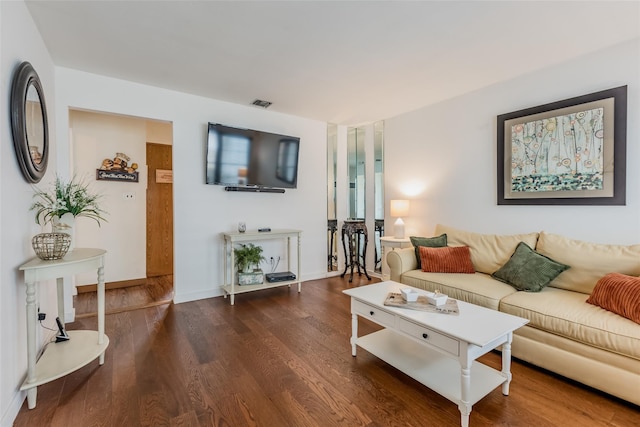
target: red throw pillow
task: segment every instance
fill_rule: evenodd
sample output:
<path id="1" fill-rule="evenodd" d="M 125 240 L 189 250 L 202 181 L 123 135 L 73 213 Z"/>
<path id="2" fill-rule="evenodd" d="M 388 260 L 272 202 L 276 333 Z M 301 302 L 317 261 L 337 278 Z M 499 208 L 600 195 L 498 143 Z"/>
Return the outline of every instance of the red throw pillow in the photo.
<path id="1" fill-rule="evenodd" d="M 598 281 L 593 291 L 586 302 L 595 305 L 629 319 L 640 324 L 640 277 L 630 276 L 618 273 L 609 273 Z"/>
<path id="2" fill-rule="evenodd" d="M 419 246 L 422 271 L 427 272 L 452 273 L 461 273 L 472 274 L 476 272 L 471 261 L 471 256 L 469 246 L 451 247 L 429 247 Z"/>

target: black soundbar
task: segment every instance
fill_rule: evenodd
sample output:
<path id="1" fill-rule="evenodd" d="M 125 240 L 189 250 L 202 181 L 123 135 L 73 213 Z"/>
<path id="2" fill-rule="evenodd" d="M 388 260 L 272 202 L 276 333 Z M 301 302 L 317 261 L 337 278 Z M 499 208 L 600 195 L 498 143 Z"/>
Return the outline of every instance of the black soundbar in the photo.
<path id="1" fill-rule="evenodd" d="M 281 188 L 264 187 L 252 186 L 226 186 L 224 191 L 245 192 L 251 192 L 274 193 L 285 193 L 285 189 Z"/>

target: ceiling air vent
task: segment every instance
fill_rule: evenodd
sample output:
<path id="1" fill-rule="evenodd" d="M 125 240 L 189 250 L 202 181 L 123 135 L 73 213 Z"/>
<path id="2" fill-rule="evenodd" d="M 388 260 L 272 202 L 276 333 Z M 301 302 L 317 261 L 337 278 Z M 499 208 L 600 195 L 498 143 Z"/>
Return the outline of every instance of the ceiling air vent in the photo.
<path id="1" fill-rule="evenodd" d="M 264 108 L 268 108 L 271 104 L 272 106 L 272 102 L 257 99 L 252 102 L 252 105 Z"/>

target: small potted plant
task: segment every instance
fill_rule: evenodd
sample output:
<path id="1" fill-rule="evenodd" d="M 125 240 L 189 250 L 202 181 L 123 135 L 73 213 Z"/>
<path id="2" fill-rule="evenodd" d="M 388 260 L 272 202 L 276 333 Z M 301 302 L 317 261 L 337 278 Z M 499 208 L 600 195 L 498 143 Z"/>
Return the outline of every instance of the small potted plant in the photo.
<path id="1" fill-rule="evenodd" d="M 35 211 L 35 220 L 38 224 L 56 221 L 66 215 L 72 216 L 73 218 L 81 216 L 87 217 L 96 221 L 100 226 L 100 221 L 106 221 L 104 215 L 107 213 L 99 207 L 99 200 L 102 195 L 89 192 L 88 183 L 73 177 L 68 183 L 56 175 L 54 187 L 49 190 L 43 190 L 35 187 L 34 197 L 35 201 L 32 205 L 30 209 Z"/>
<path id="2" fill-rule="evenodd" d="M 238 281 L 239 285 L 259 284 L 263 282 L 263 272 L 258 268 L 260 263 L 265 259 L 262 255 L 263 251 L 262 247 L 250 243 L 248 244 L 241 244 L 240 247 L 234 248 L 235 263 L 238 271 Z"/>
<path id="3" fill-rule="evenodd" d="M 89 186 L 85 181 L 74 177 L 68 182 L 57 176 L 51 189 L 45 190 L 34 186 L 34 201 L 29 210 L 35 211 L 35 223 L 40 224 L 52 223 L 52 233 L 42 233 L 34 237 L 32 244 L 37 255 L 42 258 L 43 245 L 38 242 L 52 242 L 48 246 L 63 248 L 59 251 L 54 250 L 55 254 L 46 254 L 44 259 L 58 259 L 64 256 L 66 252 L 75 249 L 75 238 L 74 233 L 76 217 L 87 217 L 96 221 L 99 226 L 101 221 L 105 221 L 106 212 L 100 208 L 99 203 L 101 195 L 90 191 Z"/>

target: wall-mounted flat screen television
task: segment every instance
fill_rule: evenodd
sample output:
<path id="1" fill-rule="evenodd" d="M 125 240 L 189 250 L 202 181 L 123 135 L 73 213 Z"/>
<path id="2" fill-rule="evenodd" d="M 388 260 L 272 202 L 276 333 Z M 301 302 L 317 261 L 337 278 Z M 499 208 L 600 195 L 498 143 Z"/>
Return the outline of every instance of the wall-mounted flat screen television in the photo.
<path id="1" fill-rule="evenodd" d="M 214 123 L 208 123 L 206 163 L 206 183 L 228 186 L 250 187 L 285 188 L 296 188 L 297 184 L 299 142 L 301 138 L 249 129 L 236 128 Z"/>

